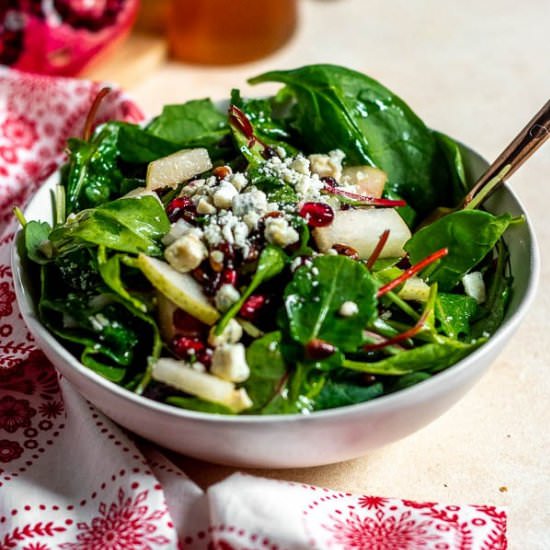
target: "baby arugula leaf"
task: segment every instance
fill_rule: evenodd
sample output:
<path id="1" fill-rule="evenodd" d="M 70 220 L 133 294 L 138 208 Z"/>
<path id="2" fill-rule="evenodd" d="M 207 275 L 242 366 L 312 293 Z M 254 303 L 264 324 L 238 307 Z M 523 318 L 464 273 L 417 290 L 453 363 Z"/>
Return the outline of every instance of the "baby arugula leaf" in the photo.
<path id="1" fill-rule="evenodd" d="M 354 351 L 364 342 L 363 329 L 375 317 L 377 301 L 376 296 L 378 285 L 364 265 L 344 256 L 318 256 L 312 260 L 310 264 L 300 267 L 295 273 L 293 278 L 284 291 L 284 301 L 289 333 L 292 339 L 304 345 L 314 339 L 320 339 L 330 343 L 343 351 Z M 358 314 L 348 317 L 338 314 L 342 304 L 348 301 L 354 302 L 358 308 Z"/>
<path id="2" fill-rule="evenodd" d="M 62 255 L 84 246 L 95 245 L 101 245 L 114 250 L 135 254 L 141 252 L 154 256 L 160 255 L 161 251 L 158 241 L 170 229 L 170 223 L 162 205 L 156 197 L 149 195 L 136 196 L 118 199 L 93 209 L 84 210 L 77 213 L 64 224 L 55 228 L 50 234 L 49 238 L 56 252 Z"/>
<path id="3" fill-rule="evenodd" d="M 429 281 L 438 282 L 441 290 L 446 291 L 452 290 L 465 274 L 469 271 L 489 253 L 514 219 L 511 215 L 507 214 L 496 216 L 487 212 L 475 210 L 461 210 L 441 218 L 417 231 L 404 246 L 409 255 L 411 263 L 416 263 L 439 249 L 447 248 L 448 252 L 429 273 Z"/>
<path id="4" fill-rule="evenodd" d="M 228 310 L 224 314 L 219 321 L 216 327 L 216 334 L 220 335 L 223 331 L 231 319 L 237 315 L 246 300 L 260 285 L 278 275 L 284 268 L 288 258 L 281 248 L 269 244 L 260 255 L 255 273 L 250 283 L 237 302 Z"/>
<path id="5" fill-rule="evenodd" d="M 327 152 L 337 148 L 346 152 L 346 162 L 352 165 L 369 164 L 383 169 L 389 176 L 388 187 L 399 194 L 416 210 L 424 214 L 452 198 L 449 192 L 449 173 L 455 171 L 455 165 L 449 165 L 445 154 L 433 133 L 402 100 L 379 83 L 366 75 L 336 65 L 311 65 L 294 70 L 268 72 L 249 80 L 252 84 L 275 81 L 285 84 L 295 98 L 290 123 L 300 136 L 302 150 L 311 153 Z"/>

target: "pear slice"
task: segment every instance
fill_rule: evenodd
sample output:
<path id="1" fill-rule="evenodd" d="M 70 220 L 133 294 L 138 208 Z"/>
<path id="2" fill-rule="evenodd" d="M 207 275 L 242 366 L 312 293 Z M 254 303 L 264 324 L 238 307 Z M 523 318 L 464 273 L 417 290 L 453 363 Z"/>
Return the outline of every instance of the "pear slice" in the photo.
<path id="1" fill-rule="evenodd" d="M 157 290 L 182 309 L 206 324 L 211 325 L 215 323 L 221 314 L 211 305 L 198 282 L 190 274 L 178 272 L 165 262 L 141 253 L 138 257 L 137 264 L 145 276 Z"/>
<path id="2" fill-rule="evenodd" d="M 166 187 L 174 187 L 187 180 L 212 168 L 212 164 L 208 152 L 205 148 L 197 148 L 195 149 L 186 149 L 178 151 L 172 154 L 150 162 L 147 169 L 146 182 L 146 188 L 149 190 L 154 190 Z"/>
<path id="3" fill-rule="evenodd" d="M 233 383 L 208 373 L 195 370 L 187 363 L 169 358 L 161 358 L 153 365 L 152 374 L 153 379 L 205 400 L 222 404 L 237 413 L 248 408 L 253 404 L 244 388 L 237 389 Z"/>
<path id="4" fill-rule="evenodd" d="M 369 196 L 377 198 L 381 198 L 387 181 L 387 176 L 385 172 L 378 168 L 370 166 L 352 166 L 343 168 L 341 183 L 356 186 L 358 194 Z"/>
<path id="5" fill-rule="evenodd" d="M 404 284 L 398 293 L 399 298 L 406 300 L 421 302 L 427 302 L 430 294 L 430 286 L 419 277 L 413 276 L 406 280 Z"/>
<path id="6" fill-rule="evenodd" d="M 333 221 L 330 225 L 314 229 L 313 236 L 320 251 L 325 253 L 335 244 L 351 245 L 358 253 L 360 259 L 368 259 L 374 250 L 382 233 L 388 228 L 389 236 L 379 258 L 398 257 L 404 255 L 403 245 L 411 237 L 411 233 L 407 225 L 394 208 L 370 208 L 368 209 L 353 209 L 336 211 Z"/>

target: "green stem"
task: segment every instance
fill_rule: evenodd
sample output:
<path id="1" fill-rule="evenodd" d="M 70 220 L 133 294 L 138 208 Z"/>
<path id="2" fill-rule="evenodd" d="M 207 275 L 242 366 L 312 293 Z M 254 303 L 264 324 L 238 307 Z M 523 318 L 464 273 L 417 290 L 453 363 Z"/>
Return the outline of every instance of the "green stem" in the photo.
<path id="1" fill-rule="evenodd" d="M 481 205 L 487 197 L 503 180 L 507 173 L 511 170 L 512 166 L 511 164 L 508 164 L 494 177 L 485 184 L 482 188 L 474 197 L 469 203 L 464 206 L 464 210 L 474 209 Z"/>

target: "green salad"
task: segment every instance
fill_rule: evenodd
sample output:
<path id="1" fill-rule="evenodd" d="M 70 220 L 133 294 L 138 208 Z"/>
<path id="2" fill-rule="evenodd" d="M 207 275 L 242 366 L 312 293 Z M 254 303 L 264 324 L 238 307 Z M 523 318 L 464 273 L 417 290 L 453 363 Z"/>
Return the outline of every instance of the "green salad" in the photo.
<path id="1" fill-rule="evenodd" d="M 284 85 L 275 96 L 249 100 L 233 89 L 225 109 L 205 98 L 167 107 L 145 126 L 113 121 L 91 130 L 101 93 L 90 112 L 83 135 L 68 141 L 68 159 L 55 192 L 53 224 L 23 219 L 22 245 L 39 287 L 38 308 L 41 321 L 86 367 L 128 390 L 177 407 L 221 414 L 273 414 L 306 413 L 364 402 L 422 382 L 467 356 L 490 338 L 504 318 L 512 284 L 507 249 L 502 237 L 509 226 L 522 221 L 507 214 L 496 216 L 480 208 L 488 189 L 465 201 L 471 182 L 466 181 L 460 146 L 451 138 L 428 128 L 399 97 L 368 76 L 334 65 L 311 65 L 294 70 L 269 72 L 251 79 L 250 83 L 278 82 Z"/>

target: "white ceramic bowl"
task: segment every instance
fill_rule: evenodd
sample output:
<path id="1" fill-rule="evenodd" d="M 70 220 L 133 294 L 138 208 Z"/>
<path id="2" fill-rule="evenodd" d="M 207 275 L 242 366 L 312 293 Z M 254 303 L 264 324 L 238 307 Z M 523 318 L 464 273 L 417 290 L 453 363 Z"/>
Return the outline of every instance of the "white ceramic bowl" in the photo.
<path id="1" fill-rule="evenodd" d="M 225 416 L 184 410 L 140 397 L 108 381 L 82 365 L 40 322 L 33 299 L 33 286 L 14 245 L 12 263 L 16 294 L 23 317 L 43 351 L 63 376 L 85 397 L 112 419 L 126 428 L 161 445 L 184 454 L 213 462 L 246 467 L 278 468 L 315 466 L 351 459 L 406 436 L 433 421 L 460 399 L 481 377 L 511 337 L 527 310 L 534 296 L 539 270 L 538 251 L 531 226 L 527 223 L 510 228 L 506 234 L 514 280 L 512 300 L 504 323 L 486 344 L 453 366 L 427 380 L 407 389 L 360 404 L 305 415 Z M 49 193 L 56 181 L 54 176 L 37 192 L 25 210 L 25 218 L 51 221 Z M 487 202 L 487 208 L 496 213 L 527 214 L 509 187 L 504 187 Z M 470 150 L 464 149 L 468 174 L 474 180 L 486 167 L 488 163 Z"/>

